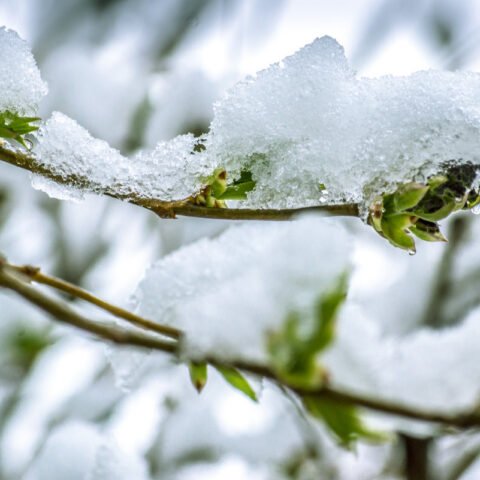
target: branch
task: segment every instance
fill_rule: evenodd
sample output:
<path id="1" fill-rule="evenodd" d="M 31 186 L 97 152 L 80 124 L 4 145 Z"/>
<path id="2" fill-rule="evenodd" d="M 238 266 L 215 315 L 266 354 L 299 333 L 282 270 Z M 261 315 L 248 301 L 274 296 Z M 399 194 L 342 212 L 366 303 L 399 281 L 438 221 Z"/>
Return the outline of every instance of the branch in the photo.
<path id="1" fill-rule="evenodd" d="M 12 150 L 4 141 L 0 145 L 0 160 L 49 179 L 58 184 L 77 188 L 81 190 L 92 191 L 118 199 L 124 200 L 152 211 L 163 218 L 174 218 L 178 215 L 182 216 L 229 220 L 288 220 L 299 214 L 306 212 L 317 212 L 335 216 L 359 216 L 358 204 L 324 205 L 304 208 L 290 209 L 245 209 L 211 208 L 196 206 L 189 203 L 189 199 L 171 202 L 131 194 L 129 195 L 119 193 L 116 185 L 110 185 L 106 187 L 93 184 L 90 178 L 77 173 L 66 175 L 58 173 L 53 167 L 45 165 L 31 153 L 23 150 Z"/>
<path id="2" fill-rule="evenodd" d="M 180 339 L 181 333 L 178 329 L 166 325 L 162 325 L 150 320 L 141 317 L 131 312 L 111 304 L 95 296 L 89 292 L 77 286 L 58 278 L 46 275 L 41 272 L 40 268 L 28 265 L 22 266 L 17 266 L 6 263 L 5 267 L 14 271 L 24 276 L 30 281 L 49 286 L 65 293 L 73 297 L 81 299 L 94 305 L 110 313 L 119 318 L 121 318 L 138 327 L 164 335 L 174 339 Z"/>
<path id="3" fill-rule="evenodd" d="M 459 216 L 453 219 L 449 229 L 448 236 L 449 240 L 444 251 L 433 280 L 433 284 L 429 300 L 424 312 L 422 324 L 436 329 L 443 328 L 451 324 L 446 322 L 444 317 L 445 305 L 453 294 L 452 291 L 457 282 L 452 277 L 453 270 L 456 256 L 464 243 L 468 233 L 470 218 Z M 454 320 L 459 321 L 464 317 L 459 317 Z"/>
<path id="4" fill-rule="evenodd" d="M 13 267 L 0 259 L 0 285 L 15 292 L 60 322 L 68 324 L 104 339 L 114 343 L 139 347 L 165 352 L 176 356 L 179 354 L 178 347 L 178 342 L 166 341 L 152 335 L 147 335 L 134 331 L 122 329 L 116 326 L 93 321 L 79 314 L 65 303 L 59 300 L 51 298 L 28 283 L 22 270 L 26 267 Z M 438 423 L 459 428 L 480 427 L 480 411 L 476 409 L 470 412 L 449 415 L 444 413 L 420 409 L 379 399 L 375 399 L 361 394 L 346 391 L 336 386 L 328 385 L 313 389 L 302 389 L 289 386 L 278 377 L 272 369 L 267 366 L 243 361 L 222 362 L 212 357 L 204 360 L 212 365 L 229 366 L 256 375 L 267 378 L 291 390 L 301 396 L 314 396 L 327 398 L 339 402 L 349 403 L 375 411 L 420 421 Z M 79 291 L 70 288 L 69 293 L 74 294 Z"/>
<path id="5" fill-rule="evenodd" d="M 74 310 L 65 303 L 50 297 L 21 279 L 16 272 L 9 272 L 7 267 L 0 262 L 0 285 L 15 292 L 28 301 L 50 315 L 57 320 L 93 334 L 99 337 L 114 343 L 124 345 L 129 345 L 163 351 L 169 353 L 177 353 L 177 342 L 166 341 L 156 337 L 147 335 L 133 331 L 120 328 L 114 325 L 96 322 L 85 317 Z"/>

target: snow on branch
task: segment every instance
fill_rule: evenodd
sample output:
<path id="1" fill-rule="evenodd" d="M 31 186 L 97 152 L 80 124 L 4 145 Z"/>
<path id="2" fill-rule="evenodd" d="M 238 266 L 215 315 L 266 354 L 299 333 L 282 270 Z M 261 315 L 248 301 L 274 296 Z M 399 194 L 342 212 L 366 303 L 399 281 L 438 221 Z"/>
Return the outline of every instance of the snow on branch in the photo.
<path id="1" fill-rule="evenodd" d="M 102 193 L 146 206 L 158 205 L 157 211 L 165 216 L 181 213 L 203 216 L 237 218 L 241 213 L 207 213 L 201 208 L 224 206 L 247 210 L 286 211 L 314 207 L 326 210 L 341 205 L 339 213 L 367 217 L 373 201 L 380 195 L 391 193 L 412 181 L 424 185 L 434 176 L 448 169 L 471 165 L 477 170 L 479 165 L 478 143 L 480 124 L 480 107 L 477 96 L 480 76 L 476 73 L 427 71 L 403 77 L 358 78 L 348 64 L 341 46 L 333 38 L 323 37 L 304 47 L 293 55 L 234 86 L 215 106 L 210 132 L 203 138 L 183 135 L 159 144 L 151 151 L 140 152 L 129 160 L 103 141 L 95 139 L 74 121 L 57 112 L 40 129 L 32 155 L 35 161 L 21 165 L 35 173 L 34 185 L 60 198 L 79 198 L 86 192 Z M 0 63 L 7 74 L 0 76 L 0 85 L 5 92 L 3 108 L 19 111 L 34 110 L 45 89 L 30 53 L 23 42 L 13 33 L 1 30 L 8 37 L 11 54 L 0 56 Z M 12 67 L 22 95 L 14 96 L 12 83 Z M 63 186 L 57 189 L 50 180 Z M 379 233 L 389 236 L 387 229 Z"/>
<path id="2" fill-rule="evenodd" d="M 26 42 L 19 37 L 17 33 L 4 27 L 0 27 L 0 34 L 0 112 L 2 113 L 7 112 L 16 113 L 22 115 L 36 115 L 40 101 L 47 92 L 47 86 L 42 80 L 33 56 Z"/>

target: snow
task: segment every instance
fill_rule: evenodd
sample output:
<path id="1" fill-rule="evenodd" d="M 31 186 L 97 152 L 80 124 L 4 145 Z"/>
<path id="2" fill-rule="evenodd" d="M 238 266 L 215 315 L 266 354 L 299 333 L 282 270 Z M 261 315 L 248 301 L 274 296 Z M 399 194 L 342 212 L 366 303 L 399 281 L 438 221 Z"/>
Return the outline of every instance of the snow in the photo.
<path id="1" fill-rule="evenodd" d="M 52 187 L 51 182 L 34 178 L 33 185 L 56 198 L 79 200 L 79 194 L 71 189 L 74 187 L 80 191 L 80 199 L 83 193 L 110 193 L 122 198 L 142 198 L 167 200 L 180 200 L 200 190 L 203 178 L 211 174 L 213 170 L 202 160 L 203 156 L 192 154 L 197 140 L 191 134 L 179 136 L 168 142 L 159 142 L 153 150 L 140 152 L 131 159 L 125 157 L 117 150 L 110 147 L 107 142 L 92 137 L 89 132 L 62 113 L 54 112 L 51 117 L 40 129 L 36 135 L 38 142 L 33 150 L 40 164 L 51 171 L 64 182 L 69 184 L 65 187 Z"/>
<path id="2" fill-rule="evenodd" d="M 214 116 L 209 133 L 199 140 L 190 134 L 159 142 L 153 150 L 144 151 L 128 159 L 102 141 L 92 138 L 88 132 L 64 115 L 57 113 L 43 126 L 38 136 L 39 144 L 35 150 L 40 161 L 63 179 L 68 180 L 74 172 L 84 180 L 69 182 L 84 192 L 106 193 L 125 198 L 137 197 L 167 201 L 180 200 L 198 193 L 217 167 L 225 168 L 230 180 L 238 178 L 242 171 L 251 171 L 257 186 L 240 206 L 256 208 L 294 208 L 330 203 L 358 202 L 365 214 L 375 195 L 395 190 L 397 185 L 415 180 L 421 182 L 442 170 L 445 162 L 461 164 L 469 162 L 480 166 L 479 146 L 480 130 L 479 73 L 426 71 L 403 77 L 358 78 L 349 66 L 342 47 L 332 38 L 323 36 L 292 55 L 234 86 L 214 107 Z M 37 180 L 37 186 L 56 196 L 71 197 L 71 191 L 58 192 Z M 197 148 L 199 141 L 207 150 Z"/>
<path id="3" fill-rule="evenodd" d="M 453 415 L 457 412 L 466 412 L 477 406 L 480 395 L 480 357 L 477 340 L 480 334 L 480 309 L 476 309 L 462 322 L 453 327 L 441 330 L 421 329 L 414 333 L 403 337 L 390 337 L 382 334 L 378 325 L 369 318 L 362 309 L 351 306 L 342 309 L 337 340 L 330 351 L 326 352 L 324 360 L 331 373 L 332 381 L 351 391 L 360 391 L 374 398 L 381 398 L 397 403 L 401 403 L 429 411 L 440 411 Z"/>
<path id="4" fill-rule="evenodd" d="M 403 77 L 358 78 L 348 64 L 342 47 L 331 37 L 323 37 L 304 47 L 293 55 L 236 85 L 216 106 L 207 149 L 231 175 L 236 176 L 242 169 L 251 171 L 258 185 L 244 205 L 259 208 L 299 207 L 323 203 L 370 202 L 375 194 L 393 190 L 397 184 L 425 178 L 439 171 L 443 162 L 450 160 L 479 164 L 480 103 L 479 98 L 480 75 L 475 73 L 426 71 Z"/>
<path id="5" fill-rule="evenodd" d="M 97 427 L 90 423 L 78 421 L 69 421 L 56 428 L 47 440 L 43 448 L 27 474 L 27 480 L 61 479 L 82 480 L 117 480 L 134 478 L 139 480 L 147 479 L 146 466 L 144 461 L 136 456 L 121 450 L 112 439 L 100 432 Z"/>
<path id="6" fill-rule="evenodd" d="M 317 217 L 306 217 L 294 222 L 279 224 L 250 224 L 231 228 L 214 240 L 205 239 L 177 251 L 154 264 L 147 272 L 136 293 L 139 314 L 159 322 L 173 325 L 185 331 L 185 353 L 190 356 L 200 356 L 207 353 L 222 358 L 242 358 L 265 360 L 265 334 L 272 329 L 279 328 L 290 312 L 297 311 L 306 316 L 311 315 L 314 303 L 323 292 L 332 287 L 332 283 L 349 268 L 349 237 L 342 228 Z"/>
<path id="7" fill-rule="evenodd" d="M 10 111 L 23 115 L 35 115 L 37 111 L 39 102 L 47 92 L 47 86 L 42 80 L 34 59 L 32 54 L 26 42 L 19 37 L 17 33 L 4 27 L 0 27 L 0 44 L 2 48 L 0 50 L 0 112 Z"/>

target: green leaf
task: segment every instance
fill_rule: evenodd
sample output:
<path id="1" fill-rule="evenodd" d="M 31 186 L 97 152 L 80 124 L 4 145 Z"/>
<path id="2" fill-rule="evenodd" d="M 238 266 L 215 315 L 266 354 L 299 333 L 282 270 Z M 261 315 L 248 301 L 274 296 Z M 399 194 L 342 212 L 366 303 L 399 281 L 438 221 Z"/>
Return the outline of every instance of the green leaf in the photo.
<path id="1" fill-rule="evenodd" d="M 12 359 L 16 365 L 26 371 L 30 368 L 39 355 L 49 346 L 54 342 L 48 329 L 36 329 L 28 325 L 20 325 L 11 331 L 7 333 L 5 340 L 7 351 L 12 354 Z"/>
<path id="2" fill-rule="evenodd" d="M 404 214 L 402 215 L 395 215 L 388 217 L 383 217 L 381 225 L 382 227 L 382 232 L 387 239 L 395 246 L 413 253 L 415 252 L 415 240 L 406 232 L 413 224 L 413 217 L 409 214 Z"/>
<path id="3" fill-rule="evenodd" d="M 251 191 L 255 188 L 256 183 L 253 181 L 249 182 L 246 182 L 242 184 L 229 186 L 225 191 L 218 199 L 221 200 L 245 200 L 247 197 L 247 193 Z"/>
<path id="4" fill-rule="evenodd" d="M 447 240 L 441 232 L 437 224 L 435 223 L 418 220 L 414 226 L 410 227 L 410 231 L 415 235 L 422 240 L 432 242 L 447 242 Z"/>
<path id="5" fill-rule="evenodd" d="M 207 382 L 208 375 L 207 368 L 207 364 L 204 362 L 199 363 L 193 362 L 189 362 L 189 371 L 191 382 L 199 394 L 202 391 Z"/>
<path id="6" fill-rule="evenodd" d="M 23 136 L 38 129 L 38 125 L 33 125 L 34 122 L 37 122 L 41 119 L 37 117 L 22 117 L 15 113 L 14 113 L 8 111 L 0 113 L 0 137 L 2 138 L 11 139 L 16 141 L 26 148 L 30 148 L 27 144 L 31 144 L 31 141 L 25 138 Z"/>
<path id="7" fill-rule="evenodd" d="M 463 207 L 466 209 L 472 209 L 476 207 L 476 206 L 480 204 L 480 194 L 478 194 L 478 192 L 472 190 L 469 195 L 467 199 L 466 205 Z"/>
<path id="8" fill-rule="evenodd" d="M 448 182 L 448 177 L 445 175 L 436 175 L 429 178 L 427 183 L 432 189 L 432 190 L 436 189 L 440 186 L 443 185 Z"/>
<path id="9" fill-rule="evenodd" d="M 335 335 L 335 329 L 338 310 L 346 299 L 348 284 L 348 276 L 344 272 L 337 281 L 335 287 L 320 297 L 316 307 L 315 323 L 315 327 L 312 333 L 310 350 L 312 354 L 316 355 L 328 347 L 333 342 Z"/>
<path id="10" fill-rule="evenodd" d="M 243 393 L 248 397 L 254 401 L 258 401 L 256 394 L 248 382 L 245 378 L 237 369 L 229 367 L 214 365 L 215 368 L 231 386 Z"/>
<path id="11" fill-rule="evenodd" d="M 430 187 L 414 182 L 412 182 L 401 186 L 395 193 L 393 197 L 395 212 L 402 212 L 408 209 L 414 208 L 424 197 L 428 191 L 429 191 Z"/>
<path id="12" fill-rule="evenodd" d="M 314 387 L 321 386 L 325 381 L 326 377 L 325 370 L 316 362 L 316 355 L 312 346 L 312 341 L 308 342 L 300 333 L 301 329 L 301 323 L 300 318 L 297 313 L 292 312 L 284 323 L 282 329 L 278 332 L 273 333 L 269 336 L 267 346 L 273 368 L 278 376 L 289 386 L 301 388 Z"/>
<path id="13" fill-rule="evenodd" d="M 355 405 L 343 401 L 335 400 L 326 397 L 310 396 L 305 396 L 302 400 L 307 411 L 314 417 L 323 421 L 330 431 L 341 445 L 347 448 L 351 448 L 353 443 L 360 439 L 366 440 L 375 443 L 384 441 L 388 438 L 384 433 L 371 430 L 362 422 Z"/>
<path id="14" fill-rule="evenodd" d="M 451 199 L 449 202 L 445 203 L 442 207 L 437 210 L 433 212 L 425 212 L 420 209 L 418 210 L 413 210 L 412 214 L 424 220 L 432 222 L 436 222 L 445 218 L 449 216 L 456 208 L 456 203 L 455 199 Z"/>
<path id="15" fill-rule="evenodd" d="M 216 197 L 220 200 L 245 200 L 247 197 L 247 193 L 253 190 L 257 183 L 253 180 L 251 172 L 247 171 L 242 171 L 239 179 L 235 180 L 232 184 L 227 187 L 223 194 L 219 197 Z"/>

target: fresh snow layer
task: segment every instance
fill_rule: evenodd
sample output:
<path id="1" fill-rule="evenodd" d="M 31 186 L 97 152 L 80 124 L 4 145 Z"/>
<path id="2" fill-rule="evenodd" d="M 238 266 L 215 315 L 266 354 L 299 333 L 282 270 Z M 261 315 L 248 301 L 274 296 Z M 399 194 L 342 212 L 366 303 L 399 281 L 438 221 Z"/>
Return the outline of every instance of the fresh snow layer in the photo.
<path id="1" fill-rule="evenodd" d="M 324 360 L 331 373 L 332 382 L 343 385 L 349 389 L 365 393 L 373 398 L 381 398 L 397 403 L 402 403 L 423 409 L 441 410 L 451 415 L 477 407 L 480 396 L 480 352 L 478 348 L 478 339 L 480 335 L 480 309 L 476 309 L 465 319 L 453 327 L 440 330 L 423 329 L 402 337 L 387 336 L 381 333 L 379 326 L 369 318 L 366 312 L 352 306 L 342 309 L 337 338 L 332 348 L 325 355 Z"/>
<path id="2" fill-rule="evenodd" d="M 192 357 L 208 354 L 223 358 L 245 358 L 262 361 L 266 358 L 265 346 L 267 332 L 280 328 L 290 311 L 298 311 L 306 318 L 312 314 L 315 301 L 336 283 L 339 276 L 348 270 L 350 245 L 347 235 L 343 229 L 317 217 L 307 217 L 297 221 L 280 224 L 250 224 L 230 229 L 214 240 L 205 239 L 177 251 L 154 264 L 147 272 L 136 293 L 139 313 L 160 323 L 172 325 L 185 331 L 185 355 Z"/>
<path id="3" fill-rule="evenodd" d="M 26 42 L 19 37 L 17 33 L 0 26 L 0 113 L 7 111 L 14 112 L 23 115 L 35 115 L 37 111 L 40 100 L 47 92 L 47 86 L 42 80 L 38 69 L 32 54 Z"/>
<path id="4" fill-rule="evenodd" d="M 179 200 L 187 197 L 201 188 L 204 178 L 212 173 L 209 165 L 202 161 L 203 155 L 194 155 L 194 148 L 197 141 L 191 134 L 179 136 L 168 142 L 160 142 L 154 150 L 142 152 L 130 159 L 125 157 L 117 150 L 110 147 L 105 141 L 93 138 L 90 133 L 70 118 L 60 112 L 54 112 L 51 117 L 40 129 L 36 135 L 38 142 L 34 150 L 39 163 L 62 179 L 69 186 L 59 188 L 47 180 L 40 179 L 36 176 L 33 185 L 57 198 L 77 199 L 78 195 L 72 190 L 71 185 L 83 193 L 106 193 L 125 198 L 145 198 L 165 200 Z"/>
<path id="5" fill-rule="evenodd" d="M 475 73 L 429 71 L 419 72 L 407 77 L 358 78 L 348 64 L 342 47 L 331 37 L 323 37 L 306 46 L 293 55 L 234 86 L 215 106 L 210 132 L 202 141 L 207 150 L 196 148 L 197 140 L 191 135 L 183 135 L 166 142 L 160 142 L 154 150 L 140 153 L 129 161 L 103 142 L 94 139 L 80 126 L 58 113 L 42 128 L 36 153 L 42 162 L 66 180 L 73 171 L 91 180 L 76 185 L 86 191 L 159 199 L 169 201 L 182 199 L 199 192 L 207 177 L 219 166 L 225 168 L 229 179 L 236 179 L 244 170 L 252 172 L 256 187 L 240 206 L 259 208 L 292 208 L 331 203 L 357 202 L 366 208 L 376 194 L 394 190 L 398 184 L 414 180 L 421 181 L 438 172 L 445 161 L 480 164 L 479 144 L 480 132 L 480 75 Z"/>
<path id="6" fill-rule="evenodd" d="M 355 202 L 369 201 L 373 194 L 394 189 L 396 184 L 424 178 L 437 172 L 442 162 L 449 161 L 480 163 L 480 75 L 475 73 L 430 71 L 419 72 L 407 77 L 358 78 L 348 64 L 342 47 L 331 37 L 323 37 L 304 47 L 295 54 L 236 85 L 216 106 L 207 148 L 213 156 L 217 154 L 219 163 L 234 175 L 243 169 L 251 170 L 258 186 L 245 204 L 256 207 L 298 207 L 322 203 Z"/>

